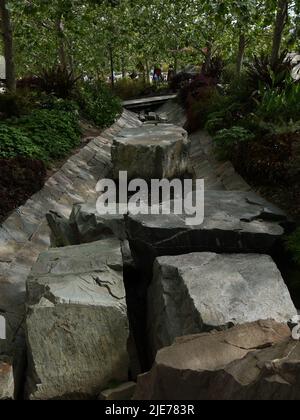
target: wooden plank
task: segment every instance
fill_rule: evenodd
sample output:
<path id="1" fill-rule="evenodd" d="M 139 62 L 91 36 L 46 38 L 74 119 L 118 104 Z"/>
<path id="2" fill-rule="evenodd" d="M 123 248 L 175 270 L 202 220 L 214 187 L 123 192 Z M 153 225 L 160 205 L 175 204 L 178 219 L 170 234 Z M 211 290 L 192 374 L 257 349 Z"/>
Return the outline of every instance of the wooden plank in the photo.
<path id="1" fill-rule="evenodd" d="M 123 107 L 128 108 L 140 107 L 154 104 L 168 101 L 169 100 L 175 99 L 177 97 L 176 93 L 171 95 L 158 96 L 152 97 L 135 99 L 126 101 L 123 102 Z"/>

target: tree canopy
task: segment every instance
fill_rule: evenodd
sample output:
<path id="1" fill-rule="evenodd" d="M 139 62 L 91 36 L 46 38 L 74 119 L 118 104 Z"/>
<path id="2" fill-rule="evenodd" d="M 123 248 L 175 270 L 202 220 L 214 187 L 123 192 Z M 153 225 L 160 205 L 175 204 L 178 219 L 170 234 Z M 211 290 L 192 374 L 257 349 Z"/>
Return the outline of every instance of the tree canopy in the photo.
<path id="1" fill-rule="evenodd" d="M 156 63 L 183 64 L 189 63 L 200 64 L 208 50 L 210 54 L 220 54 L 226 60 L 236 60 L 238 71 L 240 71 L 244 58 L 262 52 L 267 52 L 275 57 L 283 47 L 296 51 L 299 47 L 300 22 L 299 17 L 300 1 L 282 0 L 175 0 L 154 0 L 150 2 L 143 0 L 54 0 L 50 2 L 46 0 L 0 0 L 2 13 L 1 12 L 2 34 L 11 28 L 5 24 L 9 18 L 13 37 L 11 49 L 14 53 L 15 70 L 18 77 L 39 72 L 42 68 L 57 64 L 71 68 L 75 72 L 100 77 L 109 73 L 113 61 L 116 70 L 124 72 L 136 68 L 145 70 Z M 7 41 L 4 36 L 3 43 L 4 54 Z M 8 16 L 3 13 L 6 9 Z"/>

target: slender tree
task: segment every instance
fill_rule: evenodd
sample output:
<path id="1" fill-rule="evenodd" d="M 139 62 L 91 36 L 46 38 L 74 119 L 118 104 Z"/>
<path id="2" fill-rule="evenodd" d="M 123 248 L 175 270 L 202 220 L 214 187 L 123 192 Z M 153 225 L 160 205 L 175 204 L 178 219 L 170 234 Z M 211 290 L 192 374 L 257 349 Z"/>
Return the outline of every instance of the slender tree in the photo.
<path id="1" fill-rule="evenodd" d="M 242 32 L 241 31 L 239 38 L 239 42 L 237 58 L 237 74 L 240 75 L 242 70 L 244 58 L 246 47 L 246 37 L 244 33 Z"/>
<path id="2" fill-rule="evenodd" d="M 7 0 L 0 0 L 1 25 L 4 49 L 4 54 L 6 66 L 6 84 L 7 90 L 14 93 L 16 90 L 16 79 L 15 60 L 14 53 L 13 36 L 13 32 L 11 18 L 9 10 L 7 4 Z"/>
<path id="3" fill-rule="evenodd" d="M 271 64 L 273 67 L 276 63 L 278 59 L 280 52 L 283 34 L 284 29 L 288 18 L 289 0 L 278 0 L 277 5 L 277 12 L 275 26 L 274 28 L 273 41 L 271 59 Z"/>

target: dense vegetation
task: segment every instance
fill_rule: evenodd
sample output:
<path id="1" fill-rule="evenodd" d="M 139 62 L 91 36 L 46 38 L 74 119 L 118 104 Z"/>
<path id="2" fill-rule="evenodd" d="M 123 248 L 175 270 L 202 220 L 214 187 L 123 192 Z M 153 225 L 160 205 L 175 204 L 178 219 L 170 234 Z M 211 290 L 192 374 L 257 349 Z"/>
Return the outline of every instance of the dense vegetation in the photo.
<path id="1" fill-rule="evenodd" d="M 215 57 L 207 68 L 190 83 L 182 85 L 179 97 L 187 111 L 188 119 L 187 128 L 191 131 L 198 129 L 205 129 L 213 136 L 216 158 L 220 160 L 231 160 L 238 172 L 260 193 L 283 208 L 296 219 L 300 220 L 300 83 L 291 77 L 293 66 L 285 52 L 279 55 L 273 67 L 268 56 L 261 55 L 246 63 L 239 75 L 219 57 Z M 291 253 L 296 264 L 300 264 L 300 237 L 299 230 L 287 240 L 287 248 Z"/>

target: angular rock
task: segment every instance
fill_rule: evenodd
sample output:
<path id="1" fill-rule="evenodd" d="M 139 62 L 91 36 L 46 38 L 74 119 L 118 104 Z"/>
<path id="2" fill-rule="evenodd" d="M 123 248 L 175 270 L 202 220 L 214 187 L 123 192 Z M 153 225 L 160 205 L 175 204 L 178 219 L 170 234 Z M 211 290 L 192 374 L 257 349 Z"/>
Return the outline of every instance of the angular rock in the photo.
<path id="1" fill-rule="evenodd" d="M 51 212 L 46 215 L 47 221 L 52 233 L 51 238 L 51 242 L 54 247 L 62 247 L 66 246 L 75 245 L 79 243 L 78 238 L 76 231 L 67 218 L 53 212 Z"/>
<path id="2" fill-rule="evenodd" d="M 168 123 L 168 118 L 167 113 L 160 113 L 158 116 L 159 121 L 162 123 Z"/>
<path id="3" fill-rule="evenodd" d="M 128 179 L 141 178 L 149 181 L 152 179 L 173 178 L 177 178 L 187 173 L 188 161 L 189 144 L 187 132 L 181 128 L 170 124 L 161 124 L 157 125 L 151 124 L 145 124 L 140 127 L 121 131 L 114 140 L 112 150 L 112 159 L 114 170 L 114 178 L 118 179 L 119 175 L 119 171 L 128 171 Z"/>
<path id="4" fill-rule="evenodd" d="M 149 112 L 146 116 L 147 120 L 150 121 L 154 121 L 158 120 L 158 115 L 154 112 Z"/>
<path id="5" fill-rule="evenodd" d="M 9 360 L 2 357 L 1 359 L 0 357 L 0 400 L 13 400 L 14 398 L 14 383 L 13 368 L 11 363 Z"/>
<path id="6" fill-rule="evenodd" d="M 47 214 L 47 219 L 52 235 L 52 242 L 53 246 L 57 247 L 75 245 L 97 241 L 113 236 L 114 236 L 123 241 L 127 238 L 126 233 L 124 215 L 101 215 L 97 212 L 96 205 L 96 200 L 85 203 L 74 204 L 72 212 L 69 219 L 53 212 Z"/>
<path id="7" fill-rule="evenodd" d="M 123 384 L 115 388 L 108 389 L 103 391 L 102 392 L 99 397 L 99 400 L 114 401 L 122 401 L 131 400 L 133 396 L 136 389 L 136 383 L 134 382 L 129 382 L 124 384 Z"/>
<path id="8" fill-rule="evenodd" d="M 159 257 L 154 264 L 154 277 L 148 292 L 148 333 L 153 359 L 158 350 L 172 344 L 177 337 L 204 332 L 217 328 L 224 329 L 233 325 L 242 324 L 263 319 L 273 319 L 284 324 L 297 315 L 297 311 L 293 304 L 288 290 L 274 262 L 269 256 L 253 254 L 235 254 L 229 255 L 209 253 L 196 253 L 172 257 Z"/>
<path id="9" fill-rule="evenodd" d="M 112 382 L 127 382 L 129 365 L 127 352 L 128 326 L 125 293 L 123 282 L 122 259 L 119 240 L 112 238 L 84 245 L 53 249 L 41 254 L 27 281 L 27 297 L 28 307 L 26 323 L 28 354 L 27 395 L 31 399 L 94 398 Z"/>
<path id="10" fill-rule="evenodd" d="M 70 219 L 70 223 L 75 227 L 80 243 L 86 243 L 99 240 L 105 238 L 110 235 L 115 235 L 119 240 L 126 240 L 126 232 L 124 219 L 124 215 L 101 215 L 97 212 L 96 203 L 94 200 L 86 203 L 74 205 Z"/>
<path id="11" fill-rule="evenodd" d="M 187 214 L 178 215 L 174 214 L 166 215 L 129 215 L 126 220 L 128 238 L 134 255 L 140 265 L 150 272 L 154 259 L 159 256 L 168 255 L 177 255 L 194 252 L 243 253 L 256 253 L 271 254 L 276 244 L 285 232 L 282 226 L 287 220 L 286 216 L 282 211 L 255 194 L 246 192 L 212 191 L 205 191 L 205 214 L 204 221 L 201 225 L 189 226 L 186 223 Z"/>
<path id="12" fill-rule="evenodd" d="M 300 342 L 290 340 L 290 329 L 285 325 L 268 320 L 239 326 L 229 330 L 179 338 L 175 344 L 158 352 L 154 366 L 150 372 L 139 377 L 134 400 L 245 400 L 265 399 L 275 400 L 284 399 L 300 399 L 300 393 Z"/>

